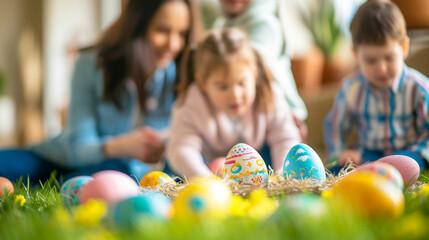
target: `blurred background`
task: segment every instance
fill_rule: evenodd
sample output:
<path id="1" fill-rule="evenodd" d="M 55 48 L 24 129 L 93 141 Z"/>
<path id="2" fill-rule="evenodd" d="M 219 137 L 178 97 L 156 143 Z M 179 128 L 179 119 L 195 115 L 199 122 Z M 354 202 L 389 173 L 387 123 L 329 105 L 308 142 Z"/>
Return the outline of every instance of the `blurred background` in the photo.
<path id="1" fill-rule="evenodd" d="M 57 134 L 65 124 L 69 94 L 70 79 L 78 49 L 94 42 L 102 31 L 118 16 L 125 0 L 0 0 L 0 147 L 24 146 Z M 308 144 L 317 150 L 323 151 L 323 135 L 322 120 L 329 110 L 341 79 L 356 66 L 351 51 L 351 44 L 348 32 L 348 27 L 355 11 L 364 0 L 283 0 L 288 17 L 284 21 L 286 26 L 293 73 L 300 93 L 306 103 L 309 113 L 307 121 L 309 132 Z M 411 51 L 406 63 L 428 75 L 429 66 L 429 0 L 394 0 L 402 10 L 406 19 L 411 41 Z M 206 29 L 210 28 L 217 16 L 221 14 L 217 0 L 198 0 Z"/>

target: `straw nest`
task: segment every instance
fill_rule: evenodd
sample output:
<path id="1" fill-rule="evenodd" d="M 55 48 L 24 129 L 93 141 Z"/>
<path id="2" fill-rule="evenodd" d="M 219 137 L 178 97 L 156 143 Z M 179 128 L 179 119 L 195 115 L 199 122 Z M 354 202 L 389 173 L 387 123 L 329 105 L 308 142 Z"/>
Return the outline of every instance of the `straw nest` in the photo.
<path id="1" fill-rule="evenodd" d="M 353 171 L 357 166 L 350 164 L 342 169 L 337 176 L 333 175 L 330 171 L 326 169 L 326 181 L 322 184 L 310 179 L 299 180 L 286 178 L 282 176 L 274 175 L 274 173 L 270 168 L 269 175 L 269 179 L 268 183 L 240 189 L 230 183 L 230 185 L 233 195 L 240 195 L 246 198 L 248 194 L 257 189 L 262 188 L 266 191 L 269 196 L 280 196 L 298 193 L 311 193 L 320 194 L 322 191 L 330 189 L 338 182 L 347 175 Z M 189 183 L 187 179 L 182 179 L 175 177 L 184 183 L 172 184 L 163 184 L 152 189 L 150 188 L 141 188 L 142 192 L 153 191 L 158 191 L 173 199 L 175 199 L 180 193 Z"/>

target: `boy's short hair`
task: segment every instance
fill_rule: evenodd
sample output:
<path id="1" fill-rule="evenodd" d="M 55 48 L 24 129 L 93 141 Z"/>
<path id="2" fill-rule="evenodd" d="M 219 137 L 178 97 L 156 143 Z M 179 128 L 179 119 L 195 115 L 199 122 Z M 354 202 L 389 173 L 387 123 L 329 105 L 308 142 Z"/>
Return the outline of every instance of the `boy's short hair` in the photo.
<path id="1" fill-rule="evenodd" d="M 399 8 L 392 2 L 388 0 L 369 0 L 359 7 L 351 23 L 350 28 L 354 48 L 361 44 L 372 44 L 381 45 L 386 43 L 389 38 L 396 40 L 401 43 L 403 42 L 406 36 L 406 25 L 405 20 Z"/>

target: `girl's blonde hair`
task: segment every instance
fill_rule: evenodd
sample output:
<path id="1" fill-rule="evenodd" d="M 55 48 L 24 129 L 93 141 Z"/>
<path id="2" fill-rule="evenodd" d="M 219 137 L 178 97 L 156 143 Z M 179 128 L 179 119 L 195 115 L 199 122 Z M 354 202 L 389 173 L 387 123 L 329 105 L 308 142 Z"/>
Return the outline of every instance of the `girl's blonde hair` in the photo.
<path id="1" fill-rule="evenodd" d="M 246 34 L 242 31 L 236 28 L 223 28 L 225 29 L 209 31 L 209 33 L 197 47 L 189 48 L 185 51 L 178 87 L 178 100 L 179 104 L 183 103 L 188 87 L 195 81 L 200 87 L 206 83 L 204 82 L 213 71 L 222 67 L 227 73 L 232 70 L 231 66 L 238 63 L 245 64 L 252 68 L 256 75 L 256 94 L 255 103 L 263 108 L 264 112 L 268 112 L 273 102 L 273 92 L 271 86 L 273 79 L 272 74 L 265 65 L 259 53 L 251 47 L 250 42 Z M 196 80 L 195 76 L 199 76 Z"/>

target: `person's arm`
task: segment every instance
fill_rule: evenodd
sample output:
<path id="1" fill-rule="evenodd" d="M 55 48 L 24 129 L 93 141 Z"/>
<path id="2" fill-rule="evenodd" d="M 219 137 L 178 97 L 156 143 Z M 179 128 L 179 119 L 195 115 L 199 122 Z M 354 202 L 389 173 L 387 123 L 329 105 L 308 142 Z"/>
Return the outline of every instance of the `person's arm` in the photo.
<path id="1" fill-rule="evenodd" d="M 417 136 L 416 141 L 412 144 L 408 146 L 408 150 L 409 149 L 418 153 L 424 158 L 428 161 L 429 157 L 429 94 L 428 90 L 422 90 L 418 92 L 420 93 L 415 95 L 414 103 L 416 115 L 416 120 Z"/>
<path id="2" fill-rule="evenodd" d="M 332 108 L 325 119 L 324 123 L 325 137 L 325 143 L 326 147 L 327 163 L 331 162 L 334 159 L 339 157 L 346 149 L 345 141 L 347 135 L 351 128 L 352 122 L 353 121 L 351 112 L 349 111 L 346 96 L 347 98 L 347 88 L 345 87 L 339 91 L 335 100 Z"/>
<path id="3" fill-rule="evenodd" d="M 299 130 L 294 122 L 292 112 L 289 107 L 286 103 L 279 90 L 273 87 L 275 97 L 274 99 L 275 103 L 275 107 L 273 112 L 269 114 L 269 118 L 267 133 L 267 142 L 270 148 L 270 154 L 272 159 L 273 169 L 277 174 L 282 173 L 283 165 L 285 159 L 288 153 L 293 146 L 301 142 Z"/>
<path id="4" fill-rule="evenodd" d="M 201 175 L 209 176 L 213 174 L 204 162 L 202 152 L 203 139 L 202 139 L 197 126 L 202 120 L 190 109 L 182 109 L 187 107 L 185 106 L 181 109 L 174 107 L 172 116 L 168 141 L 166 147 L 166 155 L 169 166 L 178 174 L 189 179 L 195 176 Z"/>
<path id="5" fill-rule="evenodd" d="M 272 18 L 265 18 L 264 21 L 256 21 L 248 28 L 248 32 L 252 47 L 256 49 L 261 55 L 266 65 L 272 73 L 276 81 L 286 97 L 286 100 L 296 118 L 303 121 L 307 118 L 308 113 L 305 105 L 297 89 L 294 77 L 291 70 L 290 61 L 286 53 L 285 42 L 282 31 L 282 28 L 278 19 Z"/>
<path id="6" fill-rule="evenodd" d="M 164 146 L 163 139 L 152 130 L 147 128 L 143 128 L 137 129 L 131 132 L 115 136 L 100 136 L 98 122 L 103 120 L 97 118 L 97 112 L 99 101 L 96 90 L 97 83 L 100 79 L 101 73 L 96 66 L 95 56 L 90 53 L 82 53 L 75 64 L 75 68 L 72 79 L 71 92 L 71 99 L 69 107 L 67 133 L 63 141 L 66 141 L 64 151 L 66 151 L 66 165 L 73 167 L 80 167 L 99 163 L 109 158 L 135 158 L 147 162 L 155 162 L 159 160 Z"/>

